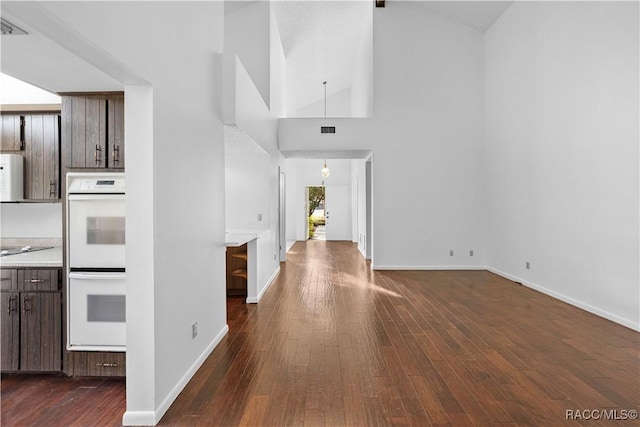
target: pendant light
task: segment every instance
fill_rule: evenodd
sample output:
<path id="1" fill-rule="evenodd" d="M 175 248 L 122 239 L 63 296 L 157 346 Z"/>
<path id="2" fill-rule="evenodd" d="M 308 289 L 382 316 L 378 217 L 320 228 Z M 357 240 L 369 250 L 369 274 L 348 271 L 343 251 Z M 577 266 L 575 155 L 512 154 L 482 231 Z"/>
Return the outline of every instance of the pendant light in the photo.
<path id="1" fill-rule="evenodd" d="M 326 160 L 325 158 L 323 167 L 321 170 L 321 175 L 324 179 L 325 178 L 329 177 L 330 171 L 326 164 Z M 327 104 L 327 95 L 326 88 L 327 80 L 322 83 L 324 87 L 324 117 L 326 120 L 326 116 L 327 108 L 326 110 Z"/>
<path id="2" fill-rule="evenodd" d="M 321 175 L 324 179 L 325 178 L 329 177 L 330 171 L 326 164 L 326 158 L 324 162 L 324 166 L 321 170 Z"/>

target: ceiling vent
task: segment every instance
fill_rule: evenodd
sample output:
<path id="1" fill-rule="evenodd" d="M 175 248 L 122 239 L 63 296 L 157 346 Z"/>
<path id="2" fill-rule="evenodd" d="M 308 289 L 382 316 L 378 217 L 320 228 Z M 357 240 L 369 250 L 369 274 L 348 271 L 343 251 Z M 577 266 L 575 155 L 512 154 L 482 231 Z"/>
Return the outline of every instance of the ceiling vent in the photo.
<path id="1" fill-rule="evenodd" d="M 6 35 L 25 35 L 28 33 L 11 23 L 2 18 L 0 18 L 1 29 L 1 33 L 3 36 Z"/>
<path id="2" fill-rule="evenodd" d="M 336 128 L 333 126 L 321 126 L 321 134 L 335 134 L 336 132 Z"/>

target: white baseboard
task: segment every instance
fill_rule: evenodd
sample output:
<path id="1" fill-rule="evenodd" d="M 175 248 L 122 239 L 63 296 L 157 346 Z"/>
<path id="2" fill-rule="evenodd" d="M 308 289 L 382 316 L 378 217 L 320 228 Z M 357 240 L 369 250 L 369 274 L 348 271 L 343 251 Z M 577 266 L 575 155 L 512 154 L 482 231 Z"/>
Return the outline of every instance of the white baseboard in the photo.
<path id="1" fill-rule="evenodd" d="M 246 300 L 246 303 L 258 303 L 264 294 L 271 285 L 278 275 L 280 271 L 280 266 L 278 266 L 263 288 L 257 296 L 256 298 L 249 298 L 249 296 Z"/>
<path id="2" fill-rule="evenodd" d="M 525 286 L 532 289 L 550 296 L 554 298 L 599 316 L 626 327 L 640 332 L 640 324 L 616 315 L 589 304 L 563 294 L 554 291 L 534 283 L 529 282 L 521 278 L 491 267 L 487 267 L 487 270 L 493 273 L 510 280 L 521 283 Z"/>
<path id="3" fill-rule="evenodd" d="M 417 266 L 395 265 L 397 266 L 389 265 L 372 265 L 372 270 L 394 270 L 417 271 L 440 270 L 487 270 L 487 267 L 482 265 L 445 265 L 439 266 L 435 265 L 431 266 Z"/>
<path id="4" fill-rule="evenodd" d="M 152 411 L 126 411 L 123 416 L 122 422 L 123 426 L 153 426 L 157 424 L 156 417 L 156 412 Z"/>
<path id="5" fill-rule="evenodd" d="M 361 255 L 366 259 L 366 251 L 362 249 L 359 245 L 357 248 Z"/>
<path id="6" fill-rule="evenodd" d="M 154 411 L 125 411 L 122 422 L 124 426 L 154 426 L 159 422 L 171 405 L 211 353 L 229 331 L 228 325 L 226 324 L 192 365 L 170 392 L 158 408 Z"/>

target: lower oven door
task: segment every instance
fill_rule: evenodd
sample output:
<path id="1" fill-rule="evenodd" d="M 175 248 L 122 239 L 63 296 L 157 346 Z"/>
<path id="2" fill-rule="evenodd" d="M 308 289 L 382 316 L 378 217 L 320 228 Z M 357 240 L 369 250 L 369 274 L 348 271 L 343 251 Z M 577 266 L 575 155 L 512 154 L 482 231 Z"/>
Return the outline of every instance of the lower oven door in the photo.
<path id="1" fill-rule="evenodd" d="M 125 295 L 126 297 L 125 273 L 70 272 L 68 276 L 68 350 L 126 351 L 126 340 Z"/>

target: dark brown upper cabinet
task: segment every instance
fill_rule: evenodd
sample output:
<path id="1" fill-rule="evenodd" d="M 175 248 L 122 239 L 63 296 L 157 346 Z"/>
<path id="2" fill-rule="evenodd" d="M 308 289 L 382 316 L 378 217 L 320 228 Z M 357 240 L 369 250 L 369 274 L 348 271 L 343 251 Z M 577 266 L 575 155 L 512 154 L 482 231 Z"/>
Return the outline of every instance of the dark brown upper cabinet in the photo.
<path id="1" fill-rule="evenodd" d="M 123 169 L 125 161 L 124 144 L 124 95 L 120 93 L 110 94 L 71 94 L 62 96 L 62 159 L 63 167 L 70 168 L 114 168 Z"/>
<path id="2" fill-rule="evenodd" d="M 0 122 L 1 129 L 0 130 L 0 150 L 4 152 L 11 151 L 20 151 L 24 149 L 24 136 L 25 116 L 20 114 L 15 114 L 2 114 Z"/>
<path id="3" fill-rule="evenodd" d="M 25 158 L 25 178 L 24 185 L 25 199 L 34 200 L 55 200 L 60 198 L 60 114 L 30 114 L 25 116 L 24 147 L 23 154 Z"/>
<path id="4" fill-rule="evenodd" d="M 18 113 L 4 113 L 1 118 L 2 128 L 2 143 L 0 147 L 0 151 L 19 154 L 24 157 L 24 199 L 44 201 L 56 200 L 60 199 L 60 112 L 27 112 Z"/>

